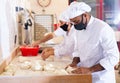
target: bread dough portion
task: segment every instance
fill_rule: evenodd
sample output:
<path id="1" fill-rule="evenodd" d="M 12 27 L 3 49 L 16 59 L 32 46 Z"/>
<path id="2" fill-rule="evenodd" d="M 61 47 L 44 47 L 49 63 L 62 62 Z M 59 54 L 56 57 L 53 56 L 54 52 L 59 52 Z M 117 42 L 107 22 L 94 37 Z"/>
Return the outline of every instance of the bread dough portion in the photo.
<path id="1" fill-rule="evenodd" d="M 56 68 L 53 64 L 49 63 L 45 65 L 44 66 L 44 71 L 53 71 L 54 72 Z"/>
<path id="2" fill-rule="evenodd" d="M 47 60 L 44 61 L 39 54 L 38 56 L 30 57 L 18 56 L 6 67 L 4 71 L 1 75 L 10 76 L 26 76 L 41 75 L 68 75 L 68 71 L 65 71 L 65 67 L 71 62 L 67 62 L 69 61 L 65 59 L 65 60 L 60 59 L 62 58 L 58 59 L 56 59 L 56 61 L 54 56 L 50 56 Z M 68 69 L 69 71 L 69 68 Z"/>
<path id="3" fill-rule="evenodd" d="M 43 71 L 43 70 L 45 63 L 43 61 L 37 60 L 33 62 L 32 65 L 31 70 L 36 71 Z"/>
<path id="4" fill-rule="evenodd" d="M 76 69 L 77 68 L 70 67 L 70 66 L 65 70 L 69 73 L 73 72 L 72 71 Z"/>
<path id="5" fill-rule="evenodd" d="M 21 69 L 25 69 L 25 70 L 30 68 L 31 66 L 31 62 L 30 61 L 27 61 L 23 62 L 20 66 Z"/>
<path id="6" fill-rule="evenodd" d="M 34 65 L 30 68 L 34 71 L 43 71 L 43 66 L 39 65 Z"/>
<path id="7" fill-rule="evenodd" d="M 50 55 L 52 56 L 49 56 L 46 60 L 46 61 L 53 62 L 54 60 L 54 56 Z"/>
<path id="8" fill-rule="evenodd" d="M 56 69 L 54 73 L 58 75 L 68 75 L 68 72 L 64 69 L 57 69 L 57 71 Z"/>
<path id="9" fill-rule="evenodd" d="M 12 72 L 4 72 L 0 75 L 3 76 L 13 76 L 15 74 Z"/>
<path id="10" fill-rule="evenodd" d="M 17 71 L 18 67 L 14 64 L 10 63 L 12 64 L 10 64 L 6 67 L 5 67 L 4 71 L 6 72 L 3 72 L 3 75 L 6 75 L 13 76 L 16 71 Z"/>

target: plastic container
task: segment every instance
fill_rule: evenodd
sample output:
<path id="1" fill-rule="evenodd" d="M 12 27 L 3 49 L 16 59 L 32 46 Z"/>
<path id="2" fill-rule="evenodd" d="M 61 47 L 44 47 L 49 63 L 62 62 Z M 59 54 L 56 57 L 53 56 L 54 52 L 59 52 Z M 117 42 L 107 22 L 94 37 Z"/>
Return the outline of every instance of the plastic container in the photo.
<path id="1" fill-rule="evenodd" d="M 54 32 L 59 26 L 59 24 L 53 24 L 54 28 Z"/>
<path id="2" fill-rule="evenodd" d="M 41 47 L 37 47 L 27 46 L 20 46 L 20 50 L 22 54 L 22 56 L 37 56 L 38 52 L 40 48 Z"/>

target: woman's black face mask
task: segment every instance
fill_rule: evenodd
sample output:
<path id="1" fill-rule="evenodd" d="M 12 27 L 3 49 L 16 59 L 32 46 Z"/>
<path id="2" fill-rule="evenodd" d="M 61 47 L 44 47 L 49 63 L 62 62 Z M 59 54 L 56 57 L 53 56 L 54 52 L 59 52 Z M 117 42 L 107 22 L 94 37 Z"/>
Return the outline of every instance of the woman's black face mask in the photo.
<path id="1" fill-rule="evenodd" d="M 74 26 L 76 30 L 81 30 L 86 29 L 87 23 L 87 19 L 84 25 L 83 20 L 83 14 L 82 17 L 81 22 L 75 25 Z"/>
<path id="2" fill-rule="evenodd" d="M 63 25 L 59 27 L 61 28 L 65 31 L 68 31 L 68 25 L 66 24 Z"/>

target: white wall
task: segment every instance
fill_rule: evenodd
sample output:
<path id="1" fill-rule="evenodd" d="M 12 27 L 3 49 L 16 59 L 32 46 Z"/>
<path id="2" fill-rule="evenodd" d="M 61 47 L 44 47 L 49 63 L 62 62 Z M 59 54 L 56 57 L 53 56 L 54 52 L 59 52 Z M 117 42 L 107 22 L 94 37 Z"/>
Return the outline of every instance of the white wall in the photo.
<path id="1" fill-rule="evenodd" d="M 0 19 L 1 17 L 0 21 L 1 33 L 1 40 L 2 52 L 4 56 L 8 55 L 10 51 L 9 46 L 9 30 L 7 22 L 6 13 L 5 8 L 6 10 L 6 0 L 2 1 L 0 1 L 0 7 L 1 5 L 0 9 L 1 13 L 0 14 Z"/>
<path id="2" fill-rule="evenodd" d="M 0 63 L 2 58 L 2 53 L 1 42 L 1 27 L 0 30 Z"/>
<path id="3" fill-rule="evenodd" d="M 38 5 L 37 0 L 26 0 L 25 4 L 24 5 L 26 6 L 24 7 L 33 11 L 38 14 L 53 14 L 54 16 L 54 22 L 56 23 L 58 20 L 58 18 L 61 12 L 63 12 L 68 6 L 68 0 L 51 0 L 51 4 L 47 7 L 45 8 L 45 12 L 44 13 L 42 12 L 43 8 Z M 57 18 L 56 19 L 56 17 L 57 17 Z"/>
<path id="4" fill-rule="evenodd" d="M 11 51 L 13 50 L 14 46 L 14 37 L 16 33 L 17 35 L 16 26 L 15 20 L 16 22 L 15 18 L 16 20 L 15 13 L 15 8 L 16 0 L 0 0 L 0 13 L 1 11 L 0 15 L 0 19 L 1 17 L 0 22 L 1 33 L 0 37 L 1 35 L 1 40 L 2 54 L 3 58 L 5 58 L 9 56 Z"/>

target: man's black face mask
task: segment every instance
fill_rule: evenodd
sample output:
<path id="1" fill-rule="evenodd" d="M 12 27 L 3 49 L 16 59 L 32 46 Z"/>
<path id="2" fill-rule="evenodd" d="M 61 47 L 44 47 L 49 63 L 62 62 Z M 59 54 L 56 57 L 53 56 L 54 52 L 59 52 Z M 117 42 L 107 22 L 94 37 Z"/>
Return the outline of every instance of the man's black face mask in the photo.
<path id="1" fill-rule="evenodd" d="M 84 25 L 83 20 L 83 16 L 82 14 L 82 18 L 80 23 L 75 25 L 74 26 L 76 30 L 81 30 L 86 29 L 87 23 L 87 19 Z"/>
<path id="2" fill-rule="evenodd" d="M 68 25 L 66 24 L 63 25 L 59 27 L 61 28 L 65 31 L 68 31 Z"/>

